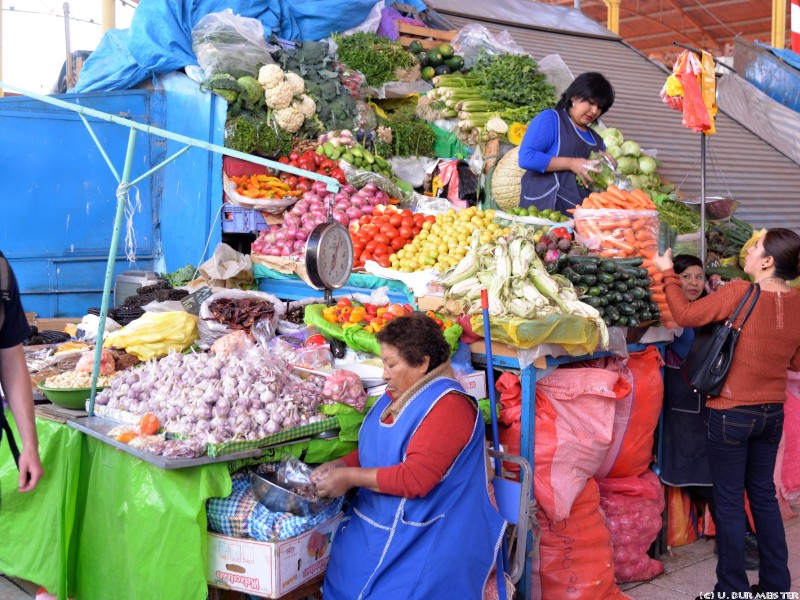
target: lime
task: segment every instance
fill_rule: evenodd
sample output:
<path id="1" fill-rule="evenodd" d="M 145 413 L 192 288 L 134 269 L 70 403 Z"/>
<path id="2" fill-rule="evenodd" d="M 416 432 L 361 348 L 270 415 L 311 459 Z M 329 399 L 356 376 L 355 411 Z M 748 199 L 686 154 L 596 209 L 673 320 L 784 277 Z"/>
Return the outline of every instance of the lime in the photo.
<path id="1" fill-rule="evenodd" d="M 418 54 L 423 50 L 423 46 L 420 40 L 414 40 L 409 44 L 408 49 L 408 50 L 414 54 Z"/>
<path id="2" fill-rule="evenodd" d="M 452 56 L 452 57 L 444 59 L 444 63 L 453 71 L 457 71 L 464 66 L 464 61 L 462 57 L 458 56 Z"/>
<path id="3" fill-rule="evenodd" d="M 435 76 L 435 68 L 431 66 L 428 66 L 421 70 L 421 77 L 424 81 L 428 81 Z"/>

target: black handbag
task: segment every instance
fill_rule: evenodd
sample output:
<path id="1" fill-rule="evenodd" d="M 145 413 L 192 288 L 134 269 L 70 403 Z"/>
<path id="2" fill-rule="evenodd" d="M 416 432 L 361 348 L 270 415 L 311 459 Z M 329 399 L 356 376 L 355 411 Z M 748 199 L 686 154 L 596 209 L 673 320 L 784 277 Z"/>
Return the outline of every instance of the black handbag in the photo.
<path id="1" fill-rule="evenodd" d="M 689 385 L 698 393 L 708 396 L 718 396 L 727 377 L 731 365 L 736 344 L 741 330 L 751 313 L 760 295 L 760 286 L 756 284 L 751 284 L 746 294 L 732 315 L 724 322 L 716 323 L 709 334 L 698 336 L 691 348 L 686 360 L 687 373 Z M 747 304 L 749 299 L 750 303 L 739 326 L 735 326 L 736 319 Z"/>

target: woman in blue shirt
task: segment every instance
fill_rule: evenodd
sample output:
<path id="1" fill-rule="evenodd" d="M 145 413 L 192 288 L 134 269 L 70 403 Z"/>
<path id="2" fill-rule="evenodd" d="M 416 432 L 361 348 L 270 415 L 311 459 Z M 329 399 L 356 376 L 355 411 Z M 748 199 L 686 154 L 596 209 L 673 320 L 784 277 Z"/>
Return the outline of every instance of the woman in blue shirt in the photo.
<path id="1" fill-rule="evenodd" d="M 588 159 L 592 151 L 602 152 L 605 148 L 600 136 L 589 127 L 613 105 L 615 95 L 613 87 L 601 73 L 587 72 L 577 77 L 562 95 L 555 108 L 546 110 L 537 115 L 529 125 L 519 149 L 519 167 L 526 170 L 522 180 L 520 206 L 526 207 L 534 205 L 541 210 L 554 209 L 563 212 L 580 204 L 591 191 L 578 185 L 576 176 L 585 182 L 588 173 L 596 169 Z"/>

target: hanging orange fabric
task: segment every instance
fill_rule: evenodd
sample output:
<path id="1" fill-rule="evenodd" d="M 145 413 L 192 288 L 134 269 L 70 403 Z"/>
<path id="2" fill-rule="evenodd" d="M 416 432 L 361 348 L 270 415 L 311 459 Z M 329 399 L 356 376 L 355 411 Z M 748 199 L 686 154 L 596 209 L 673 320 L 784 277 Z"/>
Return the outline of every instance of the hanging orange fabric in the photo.
<path id="1" fill-rule="evenodd" d="M 707 52 L 703 51 L 701 58 L 702 72 L 701 70 L 700 78 L 703 100 L 709 115 L 710 127 L 705 133 L 710 134 L 715 133 L 715 118 L 718 109 L 716 103 L 716 78 L 714 62 L 712 55 Z"/>
<path id="2" fill-rule="evenodd" d="M 713 59 L 708 55 L 711 68 L 708 72 L 704 70 L 703 62 L 692 51 L 686 50 L 680 54 L 673 67 L 673 74 L 667 80 L 661 92 L 662 100 L 672 108 L 683 111 L 683 125 L 697 132 L 714 133 L 713 117 L 716 113 L 716 105 L 714 104 L 715 86 L 713 67 Z"/>

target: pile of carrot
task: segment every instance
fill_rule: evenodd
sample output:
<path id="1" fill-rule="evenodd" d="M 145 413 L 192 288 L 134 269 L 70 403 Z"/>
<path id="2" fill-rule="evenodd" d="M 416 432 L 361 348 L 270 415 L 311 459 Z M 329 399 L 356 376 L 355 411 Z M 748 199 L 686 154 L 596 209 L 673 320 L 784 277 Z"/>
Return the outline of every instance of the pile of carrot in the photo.
<path id="1" fill-rule="evenodd" d="M 662 283 L 662 275 L 656 268 L 653 261 L 658 249 L 659 223 L 656 207 L 650 198 L 640 190 L 626 192 L 612 185 L 604 192 L 590 194 L 578 208 L 574 210 L 576 238 L 586 240 L 590 248 L 597 248 L 601 257 L 618 258 L 641 257 L 651 280 L 652 300 L 658 304 L 662 316 L 661 321 L 664 326 L 672 328 L 676 326 L 668 307 Z"/>
<path id="2" fill-rule="evenodd" d="M 647 210 L 656 210 L 656 206 L 647 194 L 641 190 L 637 189 L 630 192 L 622 190 L 616 186 L 610 184 L 605 192 L 592 192 L 582 203 L 581 208 L 602 209 Z"/>

